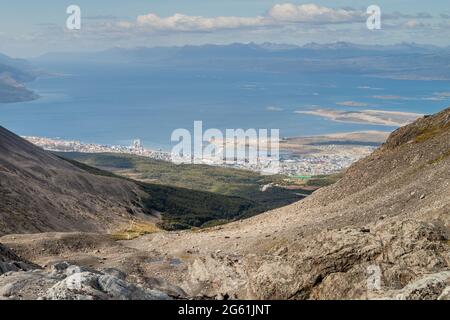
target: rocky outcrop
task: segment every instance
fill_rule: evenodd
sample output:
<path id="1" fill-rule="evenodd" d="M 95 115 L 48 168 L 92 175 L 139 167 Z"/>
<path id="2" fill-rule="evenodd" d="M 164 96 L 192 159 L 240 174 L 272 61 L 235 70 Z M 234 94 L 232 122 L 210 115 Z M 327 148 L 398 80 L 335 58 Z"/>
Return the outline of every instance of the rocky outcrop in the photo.
<path id="1" fill-rule="evenodd" d="M 38 266 L 21 258 L 0 243 L 0 275 L 7 272 L 14 271 L 25 271 L 34 269 L 39 268 Z"/>
<path id="2" fill-rule="evenodd" d="M 171 299 L 167 294 L 155 289 L 147 288 L 127 282 L 125 274 L 118 270 L 109 268 L 100 271 L 72 265 L 66 262 L 53 264 L 49 270 L 42 270 L 7 272 L 0 277 L 0 299 L 30 299 L 53 300 L 166 300 Z"/>
<path id="3" fill-rule="evenodd" d="M 449 247 L 443 242 L 446 238 L 445 230 L 433 224 L 415 220 L 408 220 L 400 222 L 388 220 L 363 228 L 345 228 L 335 231 L 325 231 L 311 238 L 299 240 L 261 256 L 255 254 L 246 256 L 213 254 L 212 256 L 197 259 L 189 268 L 190 279 L 185 284 L 185 289 L 193 293 L 200 288 L 209 288 L 207 295 L 225 294 L 238 298 L 267 299 L 355 299 L 379 297 L 385 292 L 402 288 L 415 279 L 418 274 L 426 274 L 449 267 Z"/>
<path id="4" fill-rule="evenodd" d="M 382 295 L 378 294 L 379 295 L 374 294 L 374 299 L 410 300 L 449 300 L 450 298 L 449 294 L 450 290 L 450 271 L 444 271 L 433 274 L 427 274 L 416 280 L 399 290 L 394 290 L 386 292 Z"/>

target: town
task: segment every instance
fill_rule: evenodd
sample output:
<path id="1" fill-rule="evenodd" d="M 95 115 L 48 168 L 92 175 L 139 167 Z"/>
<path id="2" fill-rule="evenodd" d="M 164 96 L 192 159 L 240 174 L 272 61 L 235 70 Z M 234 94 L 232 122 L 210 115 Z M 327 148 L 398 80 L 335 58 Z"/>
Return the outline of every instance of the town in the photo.
<path id="1" fill-rule="evenodd" d="M 345 169 L 355 162 L 371 153 L 375 148 L 369 146 L 359 147 L 356 152 L 352 149 L 346 150 L 344 146 L 334 145 L 320 146 L 321 152 L 314 153 L 297 156 L 293 156 L 289 153 L 281 152 L 280 159 L 277 165 L 277 174 L 282 174 L 294 177 L 299 176 L 311 176 L 324 175 L 336 173 Z M 83 143 L 79 141 L 70 141 L 40 137 L 25 136 L 25 139 L 34 144 L 46 150 L 56 152 L 102 153 L 112 153 L 129 154 L 146 157 L 157 160 L 173 162 L 173 158 L 171 153 L 160 150 L 153 150 L 145 148 L 139 139 L 133 141 L 132 146 L 107 145 L 88 143 Z M 231 162 L 227 161 L 213 161 L 209 158 L 203 160 L 202 164 L 217 166 L 229 167 L 248 170 L 258 172 L 262 172 L 263 168 L 258 164 L 242 161 Z"/>

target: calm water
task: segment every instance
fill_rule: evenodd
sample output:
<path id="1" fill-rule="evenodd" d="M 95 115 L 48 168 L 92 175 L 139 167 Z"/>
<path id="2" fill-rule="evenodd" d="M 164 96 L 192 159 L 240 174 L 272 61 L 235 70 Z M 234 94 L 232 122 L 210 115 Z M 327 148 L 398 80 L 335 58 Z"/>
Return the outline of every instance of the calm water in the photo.
<path id="1" fill-rule="evenodd" d="M 136 66 L 91 65 L 66 67 L 51 66 L 51 71 L 65 73 L 63 77 L 42 78 L 28 85 L 43 97 L 33 102 L 0 105 L 0 124 L 19 134 L 78 140 L 86 142 L 129 145 L 132 139 L 140 138 L 147 147 L 168 149 L 171 145 L 170 136 L 174 129 L 185 128 L 192 130 L 193 120 L 203 120 L 205 128 L 279 128 L 281 136 L 297 136 L 361 130 L 379 130 L 392 131 L 393 127 L 339 123 L 313 116 L 295 114 L 294 111 L 307 109 L 315 106 L 355 111 L 355 107 L 340 107 L 335 103 L 349 100 L 368 104 L 367 109 L 395 110 L 422 113 L 433 113 L 450 104 L 449 97 L 437 101 L 435 93 L 450 91 L 450 81 L 402 81 L 331 74 L 312 75 L 296 74 L 280 74 L 257 72 L 189 71 L 162 70 L 148 67 Z M 373 96 L 398 96 L 394 99 L 386 100 L 378 99 Z"/>

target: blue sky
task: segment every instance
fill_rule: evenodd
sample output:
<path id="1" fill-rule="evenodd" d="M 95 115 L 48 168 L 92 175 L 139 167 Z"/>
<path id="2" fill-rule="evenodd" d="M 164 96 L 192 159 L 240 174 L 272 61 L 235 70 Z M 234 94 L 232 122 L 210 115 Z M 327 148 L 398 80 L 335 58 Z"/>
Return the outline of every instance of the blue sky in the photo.
<path id="1" fill-rule="evenodd" d="M 42 0 L 38 1 L 20 0 L 0 0 L 0 52 L 21 57 L 35 56 L 50 51 L 74 51 L 99 50 L 117 46 L 125 47 L 243 42 L 279 42 L 301 44 L 315 41 L 319 43 L 341 41 L 382 44 L 409 42 L 427 43 L 446 46 L 450 45 L 450 4 L 448 0 L 432 0 L 428 1 L 408 0 L 337 0 L 333 1 L 317 0 L 304 1 L 240 0 L 98 0 Z M 364 17 L 367 6 L 377 4 L 382 9 L 382 30 L 369 31 L 366 27 Z M 66 9 L 71 3 L 80 6 L 82 13 L 82 30 L 70 31 L 65 29 Z"/>

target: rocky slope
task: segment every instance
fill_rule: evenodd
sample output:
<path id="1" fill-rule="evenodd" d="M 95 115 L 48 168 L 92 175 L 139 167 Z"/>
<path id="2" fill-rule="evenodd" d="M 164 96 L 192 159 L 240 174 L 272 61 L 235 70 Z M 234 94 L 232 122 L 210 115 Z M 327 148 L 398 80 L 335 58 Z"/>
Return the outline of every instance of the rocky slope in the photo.
<path id="1" fill-rule="evenodd" d="M 124 180 L 111 177 L 96 176 L 80 169 L 65 161 L 29 143 L 0 126 L 0 234 L 19 233 L 30 233 L 48 231 L 106 231 L 117 226 L 123 222 L 128 222 L 131 217 L 144 216 L 145 211 L 141 203 L 143 198 L 148 197 L 136 184 Z"/>
<path id="2" fill-rule="evenodd" d="M 437 298 L 450 284 L 450 249 L 449 245 L 450 217 L 450 108 L 438 114 L 423 118 L 394 132 L 383 146 L 370 156 L 352 166 L 338 183 L 320 190 L 304 200 L 289 206 L 266 213 L 248 220 L 201 232 L 186 232 L 175 234 L 156 234 L 141 238 L 128 245 L 138 248 L 155 247 L 161 252 L 182 258 L 188 265 L 182 286 L 189 295 L 223 296 L 264 299 L 318 299 L 398 297 L 400 290 L 416 283 L 426 289 L 432 287 L 432 294 L 421 291 L 405 294 L 403 298 Z M 375 287 L 368 285 L 373 279 Z"/>

